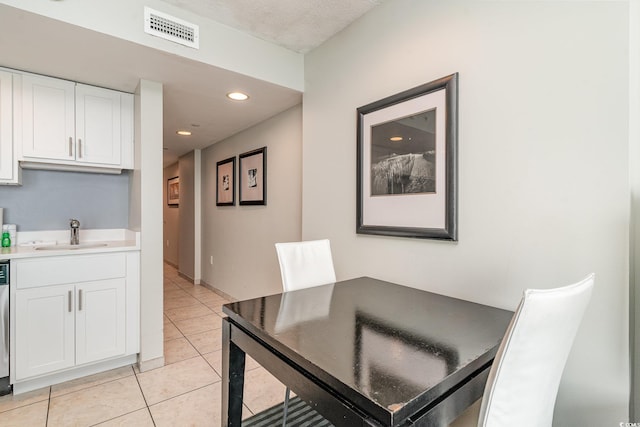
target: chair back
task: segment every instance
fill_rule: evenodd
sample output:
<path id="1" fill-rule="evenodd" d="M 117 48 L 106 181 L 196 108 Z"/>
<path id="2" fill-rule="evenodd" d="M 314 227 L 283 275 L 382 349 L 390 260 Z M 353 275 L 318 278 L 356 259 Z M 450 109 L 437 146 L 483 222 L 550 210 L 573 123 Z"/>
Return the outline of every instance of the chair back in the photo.
<path id="1" fill-rule="evenodd" d="M 280 305 L 274 328 L 275 333 L 281 333 L 307 322 L 326 319 L 330 314 L 334 285 L 331 284 L 326 286 L 318 286 L 310 288 L 303 294 L 296 292 L 284 292 L 281 296 Z"/>
<path id="2" fill-rule="evenodd" d="M 481 404 L 478 426 L 483 427 L 512 426 L 551 426 L 556 398 L 562 373 L 581 320 L 590 298 L 594 282 L 594 273 L 575 284 L 560 288 L 544 290 L 526 290 L 502 341 L 489 374 Z"/>
<path id="3" fill-rule="evenodd" d="M 329 239 L 299 242 L 281 243 L 276 243 L 275 245 L 278 256 L 282 279 L 284 292 L 310 287 L 322 285 L 336 282 L 336 278 L 331 253 Z"/>

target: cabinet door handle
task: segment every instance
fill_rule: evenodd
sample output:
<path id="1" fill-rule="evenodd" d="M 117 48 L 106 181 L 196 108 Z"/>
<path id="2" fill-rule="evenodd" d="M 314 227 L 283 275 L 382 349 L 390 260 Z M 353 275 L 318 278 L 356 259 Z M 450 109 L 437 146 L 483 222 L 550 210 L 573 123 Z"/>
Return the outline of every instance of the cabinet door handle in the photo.
<path id="1" fill-rule="evenodd" d="M 78 139 L 78 158 L 82 158 L 82 140 L 80 139 Z"/>
<path id="2" fill-rule="evenodd" d="M 73 155 L 73 146 L 72 137 L 69 137 L 69 157 L 72 157 Z"/>
<path id="3" fill-rule="evenodd" d="M 71 290 L 69 290 L 68 293 L 68 312 L 72 312 L 72 301 L 73 295 Z"/>
<path id="4" fill-rule="evenodd" d="M 83 292 L 81 288 L 79 291 L 78 298 L 78 311 L 82 311 L 82 304 L 83 300 L 82 296 Z"/>

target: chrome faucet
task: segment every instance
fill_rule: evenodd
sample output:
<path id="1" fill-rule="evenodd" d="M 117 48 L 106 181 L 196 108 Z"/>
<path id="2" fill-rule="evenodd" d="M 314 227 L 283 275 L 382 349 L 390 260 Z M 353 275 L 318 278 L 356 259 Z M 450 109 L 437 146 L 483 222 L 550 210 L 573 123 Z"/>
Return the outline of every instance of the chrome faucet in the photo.
<path id="1" fill-rule="evenodd" d="M 79 230 L 80 224 L 79 220 L 75 219 L 70 219 L 71 234 L 70 243 L 72 245 L 78 245 L 79 243 Z"/>

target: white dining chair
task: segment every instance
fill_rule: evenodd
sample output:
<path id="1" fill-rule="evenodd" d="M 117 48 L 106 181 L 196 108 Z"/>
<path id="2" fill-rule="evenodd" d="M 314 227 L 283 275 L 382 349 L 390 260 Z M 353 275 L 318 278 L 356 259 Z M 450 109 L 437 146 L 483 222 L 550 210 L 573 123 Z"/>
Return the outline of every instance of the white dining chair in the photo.
<path id="1" fill-rule="evenodd" d="M 560 288 L 541 290 L 526 290 L 501 343 L 490 371 L 481 403 L 478 423 L 478 427 L 527 426 L 551 426 L 556 398 L 561 377 L 573 342 L 582 318 L 589 301 L 594 283 L 594 273 L 575 284 Z"/>
<path id="2" fill-rule="evenodd" d="M 279 243 L 275 244 L 279 262 L 284 292 L 335 283 L 336 279 L 329 239 L 297 242 Z M 286 426 L 290 393 L 290 387 L 286 387 L 282 427 Z"/>
<path id="3" fill-rule="evenodd" d="M 274 328 L 276 334 L 282 333 L 288 330 L 296 327 L 302 323 L 313 321 L 320 321 L 330 316 L 330 312 L 334 286 L 334 284 L 324 286 L 320 286 L 312 287 L 302 295 L 298 292 L 284 292 L 281 297 L 280 305 Z"/>
<path id="4" fill-rule="evenodd" d="M 327 284 L 336 282 L 336 280 L 329 239 L 297 242 L 279 243 L 275 244 L 279 262 L 283 287 L 284 292 L 305 288 Z"/>

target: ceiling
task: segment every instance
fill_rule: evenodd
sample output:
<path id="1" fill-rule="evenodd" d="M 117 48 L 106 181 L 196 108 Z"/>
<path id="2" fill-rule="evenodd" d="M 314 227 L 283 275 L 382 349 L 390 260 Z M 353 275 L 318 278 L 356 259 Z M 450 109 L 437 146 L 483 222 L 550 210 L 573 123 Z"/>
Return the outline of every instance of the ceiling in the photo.
<path id="1" fill-rule="evenodd" d="M 318 46 L 384 0 L 163 0 L 166 2 L 242 31 L 297 52 L 305 53 Z"/>
<path id="2" fill-rule="evenodd" d="M 303 97 L 300 92 L 277 85 L 72 25 L 0 4 L 0 66 L 52 76 L 129 92 L 134 92 L 141 78 L 162 83 L 164 100 L 164 167 L 174 163 L 178 157 L 195 149 L 201 149 L 220 141 L 300 103 Z M 383 0 L 165 0 L 166 2 L 300 53 L 307 52 L 331 37 Z M 252 95 L 250 100 L 243 103 L 228 100 L 225 95 L 235 87 L 241 87 Z M 174 132 L 185 128 L 193 130 L 192 137 L 180 137 Z"/>

